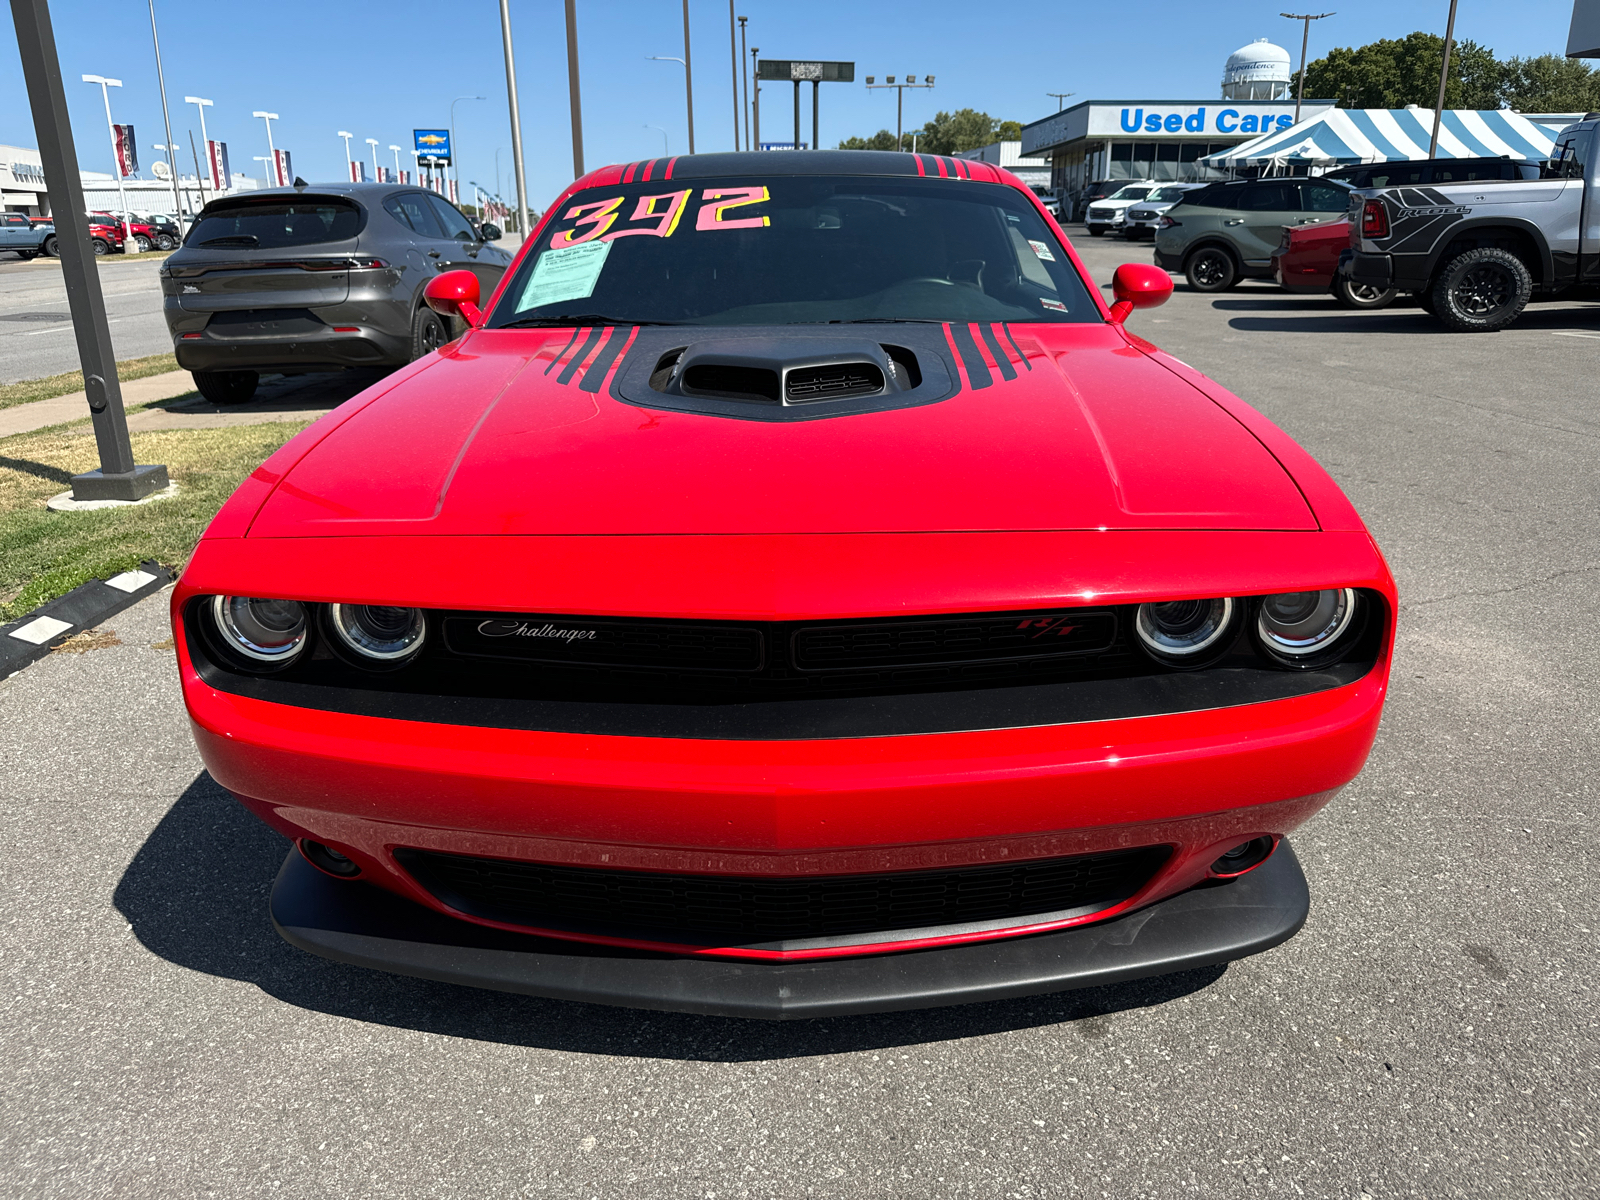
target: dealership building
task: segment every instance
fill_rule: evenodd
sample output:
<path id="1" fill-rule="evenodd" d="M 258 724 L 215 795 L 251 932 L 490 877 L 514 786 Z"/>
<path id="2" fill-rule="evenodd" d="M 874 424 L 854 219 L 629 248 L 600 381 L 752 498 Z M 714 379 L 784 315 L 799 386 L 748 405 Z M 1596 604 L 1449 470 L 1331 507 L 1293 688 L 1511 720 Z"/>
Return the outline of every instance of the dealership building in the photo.
<path id="1" fill-rule="evenodd" d="M 1023 127 L 1020 154 L 1050 161 L 1052 191 L 1073 197 L 1093 181 L 1108 180 L 1197 181 L 1225 177 L 1227 173 L 1200 163 L 1203 157 L 1295 123 L 1296 106 L 1290 94 L 1291 67 L 1288 52 L 1263 40 L 1244 46 L 1226 60 L 1218 99 L 1184 100 L 1087 100 Z M 1335 101 L 1306 99 L 1301 106 L 1302 120 L 1334 107 Z"/>

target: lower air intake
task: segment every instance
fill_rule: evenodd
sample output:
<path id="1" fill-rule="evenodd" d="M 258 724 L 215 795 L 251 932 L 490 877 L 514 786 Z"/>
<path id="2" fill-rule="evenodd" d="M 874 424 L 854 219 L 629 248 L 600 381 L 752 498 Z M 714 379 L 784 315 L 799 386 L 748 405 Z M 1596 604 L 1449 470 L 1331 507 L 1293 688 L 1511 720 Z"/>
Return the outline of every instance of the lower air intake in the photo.
<path id="1" fill-rule="evenodd" d="M 683 945 L 747 946 L 826 941 L 834 945 L 890 939 L 863 936 L 917 931 L 924 937 L 941 928 L 991 922 L 1026 924 L 1027 920 L 1087 915 L 1107 909 L 1135 895 L 1168 857 L 1167 847 L 1146 847 L 1082 856 L 951 869 L 838 876 L 767 878 L 640 872 L 520 862 L 400 848 L 394 853 L 402 866 L 443 903 L 469 915 L 520 926 Z"/>

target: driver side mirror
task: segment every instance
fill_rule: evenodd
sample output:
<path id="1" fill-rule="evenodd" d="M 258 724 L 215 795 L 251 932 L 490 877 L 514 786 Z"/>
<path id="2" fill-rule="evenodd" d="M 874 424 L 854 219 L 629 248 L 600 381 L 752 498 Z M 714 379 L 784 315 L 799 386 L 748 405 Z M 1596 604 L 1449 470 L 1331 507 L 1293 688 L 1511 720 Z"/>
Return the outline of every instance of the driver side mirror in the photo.
<path id="1" fill-rule="evenodd" d="M 424 290 L 424 299 L 430 309 L 444 316 L 461 316 L 471 328 L 478 328 L 483 322 L 483 314 L 477 305 L 480 295 L 479 281 L 476 274 L 468 270 L 455 270 L 440 274 L 429 281 Z"/>
<path id="2" fill-rule="evenodd" d="M 1151 264 L 1125 263 L 1118 267 L 1113 275 L 1112 288 L 1115 301 L 1111 308 L 1111 318 L 1114 323 L 1122 324 L 1134 309 L 1156 307 L 1165 303 L 1173 293 L 1173 281 L 1166 271 Z"/>
<path id="3" fill-rule="evenodd" d="M 503 235 L 502 231 L 496 224 L 484 222 L 479 225 L 479 241 L 488 242 L 499 240 Z"/>

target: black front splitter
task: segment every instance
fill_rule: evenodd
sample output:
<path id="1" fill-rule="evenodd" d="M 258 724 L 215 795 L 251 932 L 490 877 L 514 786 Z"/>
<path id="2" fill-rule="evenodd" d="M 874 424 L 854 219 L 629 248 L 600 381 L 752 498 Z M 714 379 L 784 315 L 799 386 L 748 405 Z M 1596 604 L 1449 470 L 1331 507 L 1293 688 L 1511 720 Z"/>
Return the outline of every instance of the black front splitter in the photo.
<path id="1" fill-rule="evenodd" d="M 1122 917 L 1051 933 L 913 952 L 782 963 L 696 958 L 630 951 L 504 932 L 449 918 L 371 884 L 328 877 L 291 850 L 276 879 L 269 906 L 275 927 L 289 943 L 324 958 L 409 976 L 558 999 L 700 1014 L 768 1019 L 820 1018 L 979 1002 L 1099 986 L 1224 963 L 1278 946 L 1300 929 L 1309 911 L 1309 889 L 1296 857 L 1285 839 L 1264 865 L 1237 880 L 1192 889 Z"/>

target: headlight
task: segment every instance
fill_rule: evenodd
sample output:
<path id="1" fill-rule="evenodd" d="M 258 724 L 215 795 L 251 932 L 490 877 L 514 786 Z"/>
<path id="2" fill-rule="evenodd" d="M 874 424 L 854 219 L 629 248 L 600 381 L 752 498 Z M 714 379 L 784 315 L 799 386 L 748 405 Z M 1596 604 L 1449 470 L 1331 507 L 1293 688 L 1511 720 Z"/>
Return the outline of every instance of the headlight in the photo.
<path id="1" fill-rule="evenodd" d="M 256 663 L 282 667 L 295 659 L 306 646 L 308 631 L 308 620 L 305 606 L 298 601 L 224 596 L 214 596 L 212 602 L 212 614 L 216 628 L 228 649 Z"/>
<path id="2" fill-rule="evenodd" d="M 426 622 L 421 609 L 389 606 L 334 604 L 329 606 L 329 620 L 338 641 L 366 666 L 398 666 L 410 660 L 422 647 L 426 633 Z"/>
<path id="3" fill-rule="evenodd" d="M 1160 661 L 1172 666 L 1198 666 L 1225 650 L 1235 629 L 1235 602 L 1229 597 L 1140 604 L 1135 623 L 1137 636 L 1147 652 Z"/>
<path id="4" fill-rule="evenodd" d="M 1257 631 L 1262 646 L 1272 655 L 1295 665 L 1307 665 L 1312 659 L 1324 659 L 1326 653 L 1336 648 L 1355 621 L 1358 603 L 1354 589 L 1344 588 L 1270 595 L 1263 598 L 1259 607 Z"/>

